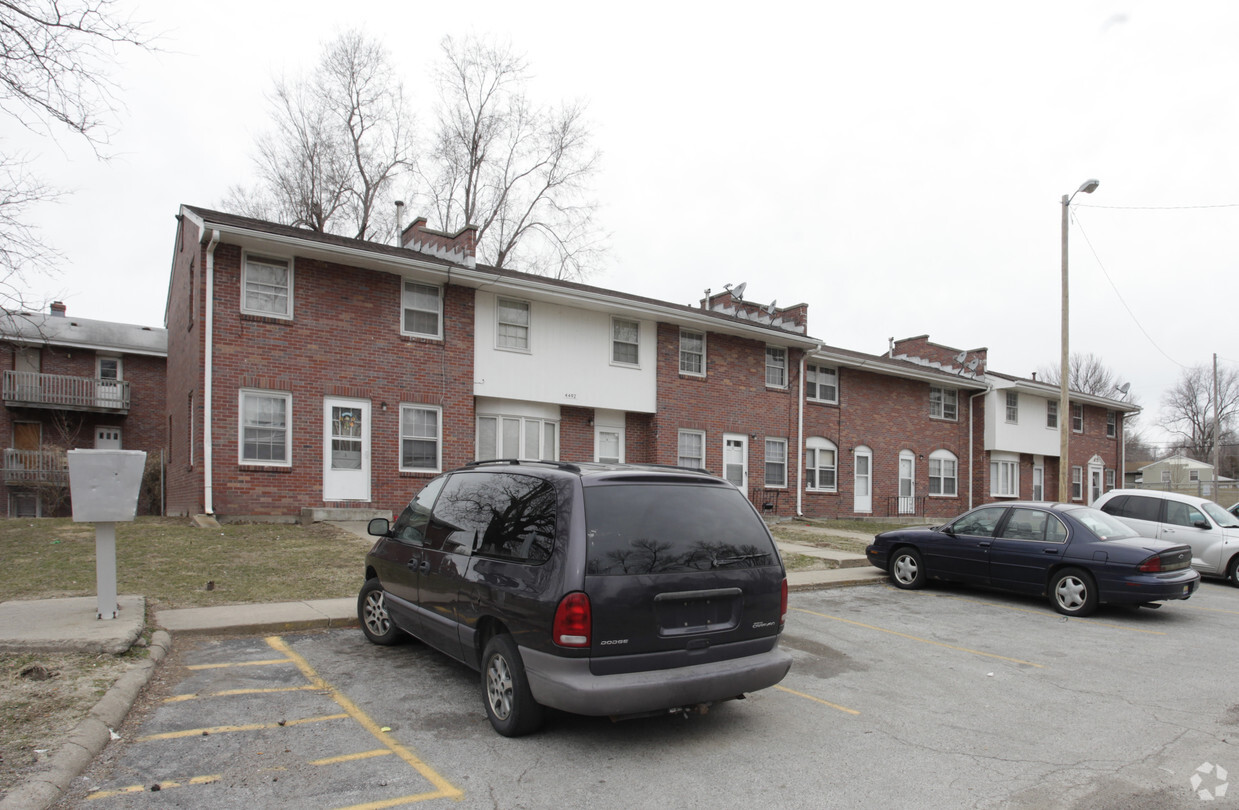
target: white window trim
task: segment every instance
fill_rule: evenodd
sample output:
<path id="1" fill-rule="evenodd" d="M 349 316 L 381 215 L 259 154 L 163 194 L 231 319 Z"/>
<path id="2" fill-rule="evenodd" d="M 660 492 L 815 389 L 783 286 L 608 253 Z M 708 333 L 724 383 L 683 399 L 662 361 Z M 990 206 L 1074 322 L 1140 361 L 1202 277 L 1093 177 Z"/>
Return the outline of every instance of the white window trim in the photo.
<path id="1" fill-rule="evenodd" d="M 238 393 L 238 464 L 246 466 L 271 467 L 291 467 L 293 444 L 292 438 L 293 410 L 292 393 L 285 391 L 243 388 Z M 285 443 L 286 456 L 285 460 L 263 459 L 248 459 L 244 457 L 245 440 L 244 403 L 247 396 L 255 396 L 273 399 L 283 399 L 285 403 Z"/>
<path id="2" fill-rule="evenodd" d="M 823 492 L 834 493 L 838 492 L 838 477 L 839 457 L 837 445 L 829 440 L 822 437 L 810 437 L 806 442 L 805 452 L 812 450 L 817 463 L 811 466 L 806 462 L 806 470 L 813 469 L 814 486 L 804 486 L 807 492 Z M 834 485 L 829 487 L 822 487 L 821 482 L 821 472 L 824 469 L 834 470 Z M 834 455 L 834 464 L 829 466 L 820 464 L 821 451 L 831 451 Z"/>
<path id="3" fill-rule="evenodd" d="M 959 462 L 955 454 L 947 450 L 937 450 L 930 453 L 927 477 L 930 484 L 935 477 L 943 483 L 942 492 L 936 493 L 931 493 L 932 486 L 927 486 L 927 497 L 934 498 L 957 498 L 959 490 Z M 953 472 L 951 476 L 942 475 L 934 476 L 932 472 L 934 461 L 951 463 Z M 945 481 L 952 481 L 952 491 L 946 492 Z"/>
<path id="4" fill-rule="evenodd" d="M 1082 466 L 1071 466 L 1071 492 L 1070 496 L 1072 501 L 1082 501 L 1084 494 L 1084 471 Z"/>
<path id="5" fill-rule="evenodd" d="M 124 379 L 123 366 L 123 357 L 118 355 L 101 354 L 96 357 L 96 379 L 103 379 L 102 374 L 102 364 L 104 360 L 116 360 L 117 376 L 114 378 L 119 381 Z"/>
<path id="6" fill-rule="evenodd" d="M 773 437 L 766 437 L 763 446 L 763 486 L 767 489 L 787 489 L 789 485 L 789 463 L 788 452 L 789 444 L 787 438 Z M 783 483 L 773 485 L 768 482 L 766 472 L 766 468 L 771 464 L 767 451 L 768 446 L 771 442 L 782 445 L 783 449 L 783 459 L 781 463 L 783 470 Z"/>
<path id="7" fill-rule="evenodd" d="M 708 469 L 706 466 L 706 434 L 704 430 L 680 429 L 677 433 L 677 465 L 684 466 L 681 460 L 683 457 L 680 453 L 680 437 L 687 435 L 691 435 L 697 437 L 701 443 L 701 456 L 699 465 L 701 469 Z"/>
<path id="8" fill-rule="evenodd" d="M 528 354 L 532 353 L 532 343 L 533 313 L 532 302 L 527 300 L 505 296 L 495 296 L 495 331 L 494 342 L 496 350 Z M 526 345 L 524 347 L 500 345 L 500 326 L 504 323 L 500 319 L 501 304 L 505 301 L 524 305 L 528 314 L 528 323 L 524 325 L 518 324 L 510 324 L 514 326 L 522 326 L 525 330 Z"/>
<path id="9" fill-rule="evenodd" d="M 442 471 L 442 462 L 444 431 L 442 407 L 415 403 L 400 403 L 397 442 L 397 460 L 399 472 L 430 473 L 438 473 Z M 403 443 L 406 437 L 404 430 L 405 412 L 418 410 L 433 412 L 437 414 L 438 434 L 435 440 L 436 444 L 436 458 L 434 467 L 406 467 L 403 463 Z M 406 438 L 425 440 L 429 437 L 410 436 Z"/>
<path id="10" fill-rule="evenodd" d="M 251 253 L 245 250 L 242 257 L 240 293 L 240 309 L 242 313 L 285 320 L 292 320 L 294 309 L 295 258 L 291 256 L 283 256 L 272 254 Z M 248 309 L 246 305 L 248 280 L 248 270 L 251 259 L 260 262 L 264 260 L 268 262 L 286 262 L 288 269 L 287 300 L 287 307 L 285 313 Z"/>
<path id="11" fill-rule="evenodd" d="M 1117 412 L 1110 410 L 1107 413 L 1107 423 L 1106 432 L 1107 438 L 1116 438 L 1117 434 Z"/>
<path id="12" fill-rule="evenodd" d="M 401 286 L 400 316 L 400 331 L 402 335 L 432 339 L 442 339 L 444 326 L 444 299 L 443 290 L 441 286 L 410 279 L 403 279 Z M 433 333 L 409 331 L 405 327 L 407 311 L 414 308 L 408 305 L 406 297 L 409 285 L 415 285 L 436 290 L 438 306 L 436 313 L 437 319 L 437 331 Z M 429 311 L 418 309 L 414 311 Z"/>
<path id="13" fill-rule="evenodd" d="M 624 368 L 640 368 L 642 354 L 641 345 L 641 321 L 632 318 L 617 316 L 612 316 L 610 320 L 610 339 L 608 343 L 609 361 L 611 365 Z M 622 322 L 636 325 L 637 338 L 635 344 L 619 340 L 616 336 L 616 322 Z M 617 360 L 615 358 L 615 348 L 617 344 L 626 345 L 636 345 L 637 360 L 635 363 Z"/>
<path id="14" fill-rule="evenodd" d="M 1048 430 L 1053 430 L 1057 431 L 1059 426 L 1058 401 L 1047 400 L 1046 415 L 1046 420 L 1045 425 Z M 1053 425 L 1048 424 L 1052 415 L 1054 421 Z"/>
<path id="15" fill-rule="evenodd" d="M 693 330 L 680 329 L 679 370 L 679 375 L 704 378 L 707 370 L 706 347 L 707 338 L 706 333 Z M 700 336 L 701 342 L 701 371 L 697 372 L 685 370 L 683 363 L 684 348 L 683 347 L 683 342 L 685 334 Z"/>
<path id="16" fill-rule="evenodd" d="M 1019 418 L 1019 396 L 1018 392 L 1012 391 L 1007 391 L 1005 398 L 1005 416 L 1007 424 L 1018 424 Z M 1012 404 L 1012 397 L 1016 398 L 1013 406 Z M 1014 416 L 1011 415 L 1014 410 Z"/>
<path id="17" fill-rule="evenodd" d="M 1103 486 L 1106 492 L 1112 490 L 1116 487 L 1116 470 L 1112 468 L 1107 468 L 1104 472 Z"/>
<path id="18" fill-rule="evenodd" d="M 828 370 L 834 374 L 834 384 L 833 386 L 835 394 L 834 398 L 824 398 L 820 396 L 805 396 L 808 401 L 831 404 L 838 404 L 839 400 L 839 376 L 837 367 L 829 366 L 825 366 L 814 363 L 806 366 L 806 376 L 810 369 L 816 375 L 820 374 L 823 370 Z M 820 393 L 822 386 L 821 381 L 815 381 L 816 390 Z"/>
<path id="19" fill-rule="evenodd" d="M 505 420 L 514 420 L 519 422 L 519 430 L 517 438 L 517 458 L 521 460 L 537 460 L 558 461 L 561 441 L 560 429 L 561 425 L 560 420 L 506 413 L 485 412 L 476 414 L 474 446 L 475 460 L 483 460 L 505 458 L 502 452 L 503 436 L 503 424 Z M 540 451 L 546 447 L 546 425 L 554 426 L 555 438 L 553 458 L 526 459 L 524 453 L 526 442 L 526 430 L 531 423 L 538 423 Z M 478 442 L 481 435 L 480 424 L 483 419 L 495 419 L 495 446 L 490 453 L 483 454 Z"/>
<path id="20" fill-rule="evenodd" d="M 1017 460 L 999 458 L 991 460 L 990 493 L 991 497 L 1014 498 L 1019 496 L 1019 479 L 1020 465 Z M 1008 481 L 1011 487 L 1006 490 L 1001 489 L 1002 472 L 1006 467 L 1009 471 Z"/>
<path id="21" fill-rule="evenodd" d="M 1071 429 L 1073 433 L 1080 434 L 1084 433 L 1084 426 L 1085 416 L 1083 403 L 1072 403 L 1068 406 L 1071 413 Z M 1079 410 L 1079 428 L 1076 427 L 1076 413 L 1077 407 Z"/>
<path id="22" fill-rule="evenodd" d="M 764 355 L 765 360 L 764 367 L 764 373 L 765 387 L 783 390 L 787 390 L 789 375 L 789 354 L 786 347 L 779 346 L 767 345 Z M 780 368 L 782 376 L 782 382 L 778 384 L 774 384 L 770 382 L 770 368 Z M 770 354 L 771 351 L 781 352 L 782 360 L 782 367 L 772 366 Z"/>
<path id="23" fill-rule="evenodd" d="M 959 414 L 959 401 L 958 390 L 942 386 L 930 385 L 930 405 L 929 414 L 931 419 L 953 422 L 957 422 Z M 954 414 L 950 416 L 946 416 L 947 397 L 948 391 L 954 398 Z M 941 392 L 941 397 L 940 406 L 941 413 L 937 414 L 934 413 L 934 400 L 933 395 L 935 391 Z"/>

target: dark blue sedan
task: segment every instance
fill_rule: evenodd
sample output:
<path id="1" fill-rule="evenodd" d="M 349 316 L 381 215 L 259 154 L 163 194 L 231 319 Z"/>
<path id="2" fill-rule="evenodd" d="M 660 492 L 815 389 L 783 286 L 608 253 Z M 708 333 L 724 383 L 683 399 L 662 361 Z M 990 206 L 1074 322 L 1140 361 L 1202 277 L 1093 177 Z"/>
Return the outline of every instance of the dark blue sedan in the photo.
<path id="1" fill-rule="evenodd" d="M 1137 536 L 1130 527 L 1102 511 L 1080 505 L 1037 502 L 1017 502 L 980 506 L 940 527 L 900 529 L 879 534 L 865 551 L 871 564 L 889 573 L 895 586 L 905 589 L 922 588 L 929 579 L 977 584 L 1020 593 L 1047 597 L 1057 612 L 1071 616 L 1089 616 L 1100 603 L 1156 606 L 1162 600 L 1189 598 L 1199 585 L 1199 574 L 1191 568 L 1191 548 L 1185 545 Z"/>

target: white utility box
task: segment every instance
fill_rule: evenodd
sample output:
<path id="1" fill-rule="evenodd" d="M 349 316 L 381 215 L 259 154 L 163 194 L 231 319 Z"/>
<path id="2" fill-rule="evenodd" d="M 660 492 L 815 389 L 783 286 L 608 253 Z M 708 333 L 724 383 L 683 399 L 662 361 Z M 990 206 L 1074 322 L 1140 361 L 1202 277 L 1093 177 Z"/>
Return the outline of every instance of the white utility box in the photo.
<path id="1" fill-rule="evenodd" d="M 115 522 L 132 522 L 135 517 L 138 497 L 146 459 L 145 451 L 107 450 L 69 450 L 67 454 L 70 477 L 70 490 L 74 522 L 96 522 L 97 619 L 115 619 L 118 611 L 115 541 Z"/>

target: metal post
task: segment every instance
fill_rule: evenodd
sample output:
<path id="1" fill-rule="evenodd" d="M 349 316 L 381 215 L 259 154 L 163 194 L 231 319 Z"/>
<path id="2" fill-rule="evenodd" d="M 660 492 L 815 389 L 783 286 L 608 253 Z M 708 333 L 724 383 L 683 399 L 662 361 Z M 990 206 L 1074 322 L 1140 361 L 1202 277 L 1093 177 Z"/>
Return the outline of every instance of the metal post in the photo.
<path id="1" fill-rule="evenodd" d="M 1068 262 L 1068 215 L 1070 198 L 1064 194 L 1061 200 L 1061 310 L 1059 424 L 1060 442 L 1059 485 L 1058 501 L 1069 502 L 1070 471 L 1069 456 L 1069 436 L 1070 432 L 1069 419 L 1069 305 Z"/>
<path id="2" fill-rule="evenodd" d="M 96 523 L 96 562 L 97 584 L 97 619 L 116 619 L 118 610 L 117 591 L 116 544 L 115 523 L 109 522 Z"/>

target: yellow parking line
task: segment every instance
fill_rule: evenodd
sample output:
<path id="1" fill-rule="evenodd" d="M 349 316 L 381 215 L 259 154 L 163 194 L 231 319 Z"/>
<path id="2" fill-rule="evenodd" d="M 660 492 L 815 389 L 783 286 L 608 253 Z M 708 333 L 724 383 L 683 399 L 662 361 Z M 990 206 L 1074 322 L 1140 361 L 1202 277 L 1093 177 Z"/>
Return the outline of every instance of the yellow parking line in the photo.
<path id="1" fill-rule="evenodd" d="M 282 638 L 273 635 L 265 640 L 274 649 L 284 654 L 293 661 L 310 683 L 330 694 L 334 701 L 387 748 L 397 755 L 435 786 L 436 791 L 386 803 L 358 805 L 357 808 L 379 808 L 431 798 L 459 798 L 463 796 L 463 792 L 451 784 L 388 733 L 348 698 L 321 678 L 305 659 L 293 651 Z"/>
<path id="2" fill-rule="evenodd" d="M 183 782 L 165 781 L 157 783 L 161 791 L 190 785 L 210 784 L 219 781 L 223 776 L 219 774 L 197 776 Z M 121 795 L 129 795 L 148 791 L 148 787 L 144 785 L 134 785 L 122 788 L 104 791 L 96 791 L 87 795 L 87 800 L 109 798 Z"/>
<path id="3" fill-rule="evenodd" d="M 379 810 L 427 800 L 449 797 L 440 791 L 434 791 L 425 793 L 406 796 L 338 808 L 335 810 Z M 459 798 L 464 794 L 459 792 L 451 798 Z"/>
<path id="4" fill-rule="evenodd" d="M 303 724 L 342 719 L 350 717 L 349 713 L 336 714 L 270 723 L 262 723 L 213 727 L 192 729 L 149 735 L 137 738 L 136 742 L 141 742 L 172 739 L 221 733 L 261 730 L 295 726 Z"/>
<path id="5" fill-rule="evenodd" d="M 313 691 L 316 687 L 308 685 L 273 688 L 260 688 L 225 690 L 211 693 L 192 693 L 172 696 L 162 699 L 164 703 L 184 702 L 189 700 L 241 695 L 264 694 L 298 691 Z"/>
<path id="6" fill-rule="evenodd" d="M 815 612 L 800 608 L 793 608 L 797 611 L 869 629 L 894 635 L 911 640 L 981 656 L 1039 668 L 1044 668 L 1040 664 L 990 653 L 975 650 L 919 637 L 888 629 L 825 614 Z"/>
<path id="7" fill-rule="evenodd" d="M 376 757 L 393 755 L 391 754 L 395 753 L 388 749 L 375 749 L 375 750 L 314 760 L 310 761 L 308 764 L 316 766 L 328 765 L 361 760 Z"/>
<path id="8" fill-rule="evenodd" d="M 1197 605 L 1189 605 L 1182 606 L 1186 608 L 1185 609 L 1209 612 L 1215 612 L 1233 615 L 1239 615 L 1239 611 L 1215 608 L 1202 607 Z"/>
<path id="9" fill-rule="evenodd" d="M 252 666 L 261 666 L 293 663 L 288 659 L 268 659 L 265 660 L 203 664 L 187 666 L 186 669 L 193 671 L 197 671 L 211 669 Z"/>
<path id="10" fill-rule="evenodd" d="M 860 715 L 859 711 L 847 708 L 821 699 L 780 685 L 776 685 L 775 689 L 828 706 L 828 707 L 853 715 Z"/>

